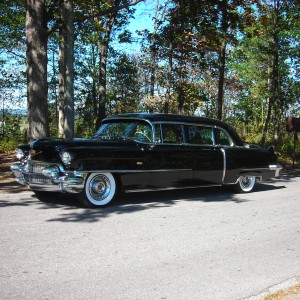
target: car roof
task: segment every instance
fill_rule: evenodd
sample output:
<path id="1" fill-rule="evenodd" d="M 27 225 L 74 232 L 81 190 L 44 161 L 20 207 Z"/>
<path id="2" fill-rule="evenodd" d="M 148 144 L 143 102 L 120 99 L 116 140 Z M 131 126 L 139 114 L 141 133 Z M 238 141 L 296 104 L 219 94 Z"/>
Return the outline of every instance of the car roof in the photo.
<path id="1" fill-rule="evenodd" d="M 218 120 L 202 117 L 193 116 L 181 115 L 172 114 L 154 113 L 127 113 L 125 114 L 121 114 L 112 116 L 105 119 L 106 120 L 118 118 L 125 118 L 132 119 L 130 118 L 146 119 L 152 122 L 180 122 L 195 123 L 199 123 L 213 125 L 218 125 L 222 127 L 227 127 L 228 125 Z"/>

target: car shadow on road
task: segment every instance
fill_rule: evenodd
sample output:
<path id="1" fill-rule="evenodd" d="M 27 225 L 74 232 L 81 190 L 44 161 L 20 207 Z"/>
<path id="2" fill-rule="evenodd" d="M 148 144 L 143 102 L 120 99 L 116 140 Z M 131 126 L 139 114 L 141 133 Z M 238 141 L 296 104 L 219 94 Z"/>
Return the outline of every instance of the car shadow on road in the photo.
<path id="1" fill-rule="evenodd" d="M 53 203 L 53 198 L 48 198 L 40 199 L 44 205 L 40 208 L 45 209 L 57 206 L 63 208 L 63 213 L 48 221 L 57 222 L 97 222 L 112 215 L 117 215 L 134 213 L 151 209 L 158 209 L 171 207 L 181 202 L 190 201 L 215 202 L 230 202 L 241 203 L 247 201 L 240 199 L 233 194 L 221 188 L 217 187 L 218 188 L 190 189 L 163 191 L 143 192 L 124 193 L 118 200 L 108 207 L 92 209 L 82 207 L 77 203 L 73 202 L 75 198 L 73 200 L 61 197 L 60 201 L 57 197 Z M 67 205 L 71 203 L 71 207 Z"/>
<path id="2" fill-rule="evenodd" d="M 226 189 L 221 187 L 213 187 L 215 188 L 188 189 L 164 191 L 162 191 L 126 193 L 122 195 L 118 201 L 108 207 L 97 209 L 90 209 L 82 207 L 76 200 L 74 196 L 64 194 L 53 197 L 52 196 L 40 198 L 40 204 L 39 209 L 59 208 L 63 210 L 55 217 L 47 221 L 52 222 L 97 222 L 112 215 L 129 214 L 151 209 L 156 209 L 167 208 L 183 202 L 202 202 L 206 203 L 221 202 L 229 202 L 237 204 L 241 204 L 249 201 L 238 194 L 234 194 Z M 267 184 L 258 184 L 256 192 L 285 188 L 283 186 L 278 187 Z"/>
<path id="3" fill-rule="evenodd" d="M 133 213 L 150 209 L 156 209 L 170 207 L 182 202 L 203 202 L 207 203 L 220 202 L 230 202 L 238 204 L 244 203 L 250 201 L 237 194 L 232 193 L 228 188 L 220 187 L 210 187 L 206 188 L 201 188 L 174 190 L 169 190 L 145 192 L 139 192 L 125 193 L 121 195 L 120 199 L 108 207 L 97 209 L 89 209 L 81 206 L 74 195 L 69 194 L 51 193 L 47 196 L 39 197 L 33 194 L 27 193 L 23 198 L 14 200 L 10 199 L 6 200 L 0 200 L 0 207 L 17 206 L 25 206 L 34 205 L 39 209 L 59 209 L 60 215 L 47 221 L 70 222 L 96 222 L 111 215 Z M 270 184 L 259 183 L 253 193 L 267 191 L 285 188 L 285 186 L 277 186 Z"/>

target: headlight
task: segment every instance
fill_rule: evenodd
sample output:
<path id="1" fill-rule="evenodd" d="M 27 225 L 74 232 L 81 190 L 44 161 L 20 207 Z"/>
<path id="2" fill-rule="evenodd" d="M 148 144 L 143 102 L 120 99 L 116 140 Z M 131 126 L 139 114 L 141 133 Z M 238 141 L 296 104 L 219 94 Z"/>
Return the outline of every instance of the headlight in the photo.
<path id="1" fill-rule="evenodd" d="M 22 149 L 16 148 L 15 152 L 16 154 L 17 159 L 21 161 L 21 160 L 25 158 L 26 154 L 24 153 Z"/>
<path id="2" fill-rule="evenodd" d="M 71 163 L 72 157 L 70 153 L 66 151 L 64 151 L 60 153 L 60 156 L 62 161 L 65 165 L 69 165 Z"/>
<path id="3" fill-rule="evenodd" d="M 36 151 L 31 149 L 29 152 L 29 156 L 28 154 L 29 158 L 33 157 L 36 153 Z"/>

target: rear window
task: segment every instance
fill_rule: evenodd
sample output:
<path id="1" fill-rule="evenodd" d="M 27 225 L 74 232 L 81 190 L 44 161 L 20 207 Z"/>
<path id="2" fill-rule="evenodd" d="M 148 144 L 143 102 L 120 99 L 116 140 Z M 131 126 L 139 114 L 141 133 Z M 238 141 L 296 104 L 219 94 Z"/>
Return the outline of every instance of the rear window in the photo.
<path id="1" fill-rule="evenodd" d="M 224 130 L 217 128 L 215 128 L 214 131 L 214 136 L 216 145 L 231 146 L 233 144 L 232 141 L 229 136 Z"/>
<path id="2" fill-rule="evenodd" d="M 190 125 L 186 126 L 186 142 L 190 144 L 212 145 L 213 145 L 213 135 L 212 128 L 210 127 L 199 126 L 193 125 Z"/>
<path id="3" fill-rule="evenodd" d="M 182 144 L 184 141 L 183 133 L 183 129 L 182 125 L 178 124 L 160 124 L 161 132 L 162 143 L 171 144 Z"/>

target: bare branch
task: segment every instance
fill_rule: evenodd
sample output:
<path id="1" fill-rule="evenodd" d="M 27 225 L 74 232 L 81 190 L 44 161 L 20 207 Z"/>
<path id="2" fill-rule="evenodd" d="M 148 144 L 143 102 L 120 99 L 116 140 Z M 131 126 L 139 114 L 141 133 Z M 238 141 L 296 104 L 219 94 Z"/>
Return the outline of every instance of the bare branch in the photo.
<path id="1" fill-rule="evenodd" d="M 146 0 L 133 0 L 133 1 L 127 4 L 121 5 L 116 7 L 112 7 L 107 9 L 100 12 L 95 13 L 84 16 L 81 18 L 75 19 L 75 23 L 80 23 L 85 21 L 86 20 L 90 19 L 107 15 L 111 13 L 115 13 L 123 9 L 125 9 L 135 5 L 141 2 L 143 2 Z M 57 21 L 52 27 L 48 28 L 47 32 L 48 36 L 56 30 L 60 28 L 61 24 L 61 19 L 58 19 Z"/>
<path id="2" fill-rule="evenodd" d="M 85 16 L 81 19 L 79 19 L 75 20 L 76 23 L 80 23 L 86 20 L 97 17 L 104 16 L 108 14 L 117 12 L 123 9 L 125 9 L 135 5 L 141 2 L 143 2 L 146 0 L 135 0 L 127 4 L 121 5 L 116 7 L 112 7 L 108 9 L 104 10 L 103 11 L 88 15 Z"/>

